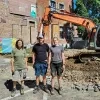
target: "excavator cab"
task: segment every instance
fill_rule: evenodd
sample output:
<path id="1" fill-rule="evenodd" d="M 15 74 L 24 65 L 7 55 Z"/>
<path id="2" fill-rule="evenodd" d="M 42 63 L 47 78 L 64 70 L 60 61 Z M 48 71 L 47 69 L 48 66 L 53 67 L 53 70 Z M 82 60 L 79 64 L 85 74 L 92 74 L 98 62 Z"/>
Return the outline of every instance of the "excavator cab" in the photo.
<path id="1" fill-rule="evenodd" d="M 98 26 L 96 26 L 96 27 L 92 29 L 91 34 L 89 36 L 88 49 L 93 50 L 100 51 L 100 25 Z"/>
<path id="2" fill-rule="evenodd" d="M 94 38 L 94 42 L 95 50 L 100 51 L 100 24 L 97 28 L 97 30 Z"/>

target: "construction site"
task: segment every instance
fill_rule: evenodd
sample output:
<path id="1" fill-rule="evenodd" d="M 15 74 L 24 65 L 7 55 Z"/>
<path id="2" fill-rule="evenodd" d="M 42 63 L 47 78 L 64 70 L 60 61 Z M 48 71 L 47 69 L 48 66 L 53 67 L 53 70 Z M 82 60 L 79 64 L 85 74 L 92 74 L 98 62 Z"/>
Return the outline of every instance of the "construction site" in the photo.
<path id="1" fill-rule="evenodd" d="M 11 0 L 0 0 L 0 100 L 57 100 L 55 99 L 62 100 L 100 100 L 100 25 L 97 25 L 90 19 L 78 16 L 77 15 L 72 13 L 72 9 L 71 8 L 73 4 L 72 3 L 73 0 L 18 0 L 17 1 Z M 58 85 L 56 81 L 55 90 L 55 95 L 48 94 L 43 91 L 42 88 L 42 81 L 40 84 L 41 89 L 38 94 L 33 94 L 33 89 L 35 86 L 36 81 L 35 78 L 35 74 L 34 69 L 32 63 L 32 48 L 37 41 L 37 36 L 40 34 L 44 35 L 45 41 L 47 43 L 51 46 L 53 36 L 54 37 L 58 37 L 60 45 L 64 46 L 64 53 L 66 62 L 65 63 L 65 71 L 62 78 L 63 80 L 62 85 L 63 83 L 63 95 L 59 95 L 56 88 L 58 87 Z M 17 84 L 17 92 L 15 97 L 11 97 L 11 90 L 13 85 L 12 80 L 11 65 L 10 60 L 11 62 L 11 51 L 15 44 L 15 41 L 20 38 L 23 39 L 27 53 L 28 61 L 28 70 L 27 77 L 25 81 L 25 93 L 24 95 L 20 95 L 19 90 L 19 84 Z M 86 30 L 86 40 L 83 40 L 80 36 L 79 38 L 79 34 L 77 30 L 78 25 L 83 26 Z M 51 77 L 49 74 L 47 77 L 47 84 L 51 86 Z"/>

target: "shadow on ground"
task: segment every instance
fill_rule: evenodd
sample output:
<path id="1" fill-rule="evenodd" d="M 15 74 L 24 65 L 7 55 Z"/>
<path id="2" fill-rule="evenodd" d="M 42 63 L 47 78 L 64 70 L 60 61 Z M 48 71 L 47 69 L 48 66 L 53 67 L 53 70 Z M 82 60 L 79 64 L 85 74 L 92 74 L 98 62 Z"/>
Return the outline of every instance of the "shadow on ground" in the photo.
<path id="1" fill-rule="evenodd" d="M 34 80 L 25 80 L 24 84 L 26 84 L 24 85 L 30 88 L 34 88 L 36 83 L 36 81 Z M 13 87 L 13 82 L 10 78 L 10 80 L 7 80 L 4 84 L 6 88 L 10 91 L 12 91 Z M 16 88 L 18 90 L 20 90 L 20 85 L 17 81 Z"/>
<path id="2" fill-rule="evenodd" d="M 11 91 L 13 87 L 13 83 L 11 79 L 9 80 L 7 80 L 4 84 L 9 91 Z"/>
<path id="3" fill-rule="evenodd" d="M 34 80 L 27 80 L 24 82 L 25 86 L 26 86 L 30 88 L 34 88 L 36 84 L 36 81 Z"/>
<path id="4" fill-rule="evenodd" d="M 25 80 L 24 85 L 28 87 L 29 88 L 34 88 L 36 85 L 36 81 L 34 80 Z M 4 84 L 6 88 L 10 91 L 12 91 L 13 87 L 13 82 L 10 78 L 10 80 L 7 80 Z M 40 89 L 44 91 L 44 87 L 43 82 L 40 82 L 39 87 L 40 85 Z M 17 81 L 16 88 L 18 90 L 20 90 L 21 87 L 19 83 Z M 47 86 L 50 92 L 51 88 L 51 85 L 47 85 Z"/>

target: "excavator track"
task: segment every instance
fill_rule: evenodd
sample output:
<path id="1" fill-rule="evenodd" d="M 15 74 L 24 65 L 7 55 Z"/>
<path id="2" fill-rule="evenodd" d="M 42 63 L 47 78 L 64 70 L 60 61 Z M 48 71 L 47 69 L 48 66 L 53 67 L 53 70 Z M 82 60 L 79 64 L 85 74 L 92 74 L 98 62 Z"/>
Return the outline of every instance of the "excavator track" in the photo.
<path id="1" fill-rule="evenodd" d="M 79 56 L 79 60 L 84 63 L 85 62 L 97 60 L 100 61 L 100 52 L 83 52 L 78 55 Z"/>
<path id="2" fill-rule="evenodd" d="M 74 49 L 68 49 L 70 50 L 65 50 L 65 57 L 70 58 L 68 59 L 73 58 L 77 59 L 81 62 L 84 63 L 90 61 L 99 60 L 100 62 L 100 52 L 96 52 L 95 50 L 81 49 L 82 50 Z"/>

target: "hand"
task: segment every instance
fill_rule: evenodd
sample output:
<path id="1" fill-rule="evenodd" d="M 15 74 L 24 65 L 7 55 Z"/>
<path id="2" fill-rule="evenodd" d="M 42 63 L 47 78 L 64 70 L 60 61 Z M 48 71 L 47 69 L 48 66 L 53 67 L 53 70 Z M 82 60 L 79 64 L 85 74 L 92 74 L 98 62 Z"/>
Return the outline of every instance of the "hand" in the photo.
<path id="1" fill-rule="evenodd" d="M 63 72 L 65 72 L 65 65 L 63 65 Z"/>
<path id="2" fill-rule="evenodd" d="M 28 71 L 28 67 L 26 67 L 27 72 Z"/>
<path id="3" fill-rule="evenodd" d="M 51 71 L 50 67 L 48 67 L 47 72 L 48 73 L 52 72 Z"/>
<path id="4" fill-rule="evenodd" d="M 51 75 L 51 69 L 49 68 L 48 67 L 46 75 L 49 76 Z"/>

